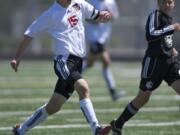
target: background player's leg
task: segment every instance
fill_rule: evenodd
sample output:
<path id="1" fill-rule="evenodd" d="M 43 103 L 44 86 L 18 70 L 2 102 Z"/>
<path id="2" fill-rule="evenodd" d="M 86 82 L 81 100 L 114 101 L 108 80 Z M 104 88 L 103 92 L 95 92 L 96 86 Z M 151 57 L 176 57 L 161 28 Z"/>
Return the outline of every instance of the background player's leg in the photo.
<path id="1" fill-rule="evenodd" d="M 103 75 L 107 85 L 109 91 L 111 95 L 113 100 L 115 100 L 124 95 L 124 92 L 123 91 L 117 92 L 116 89 L 116 85 L 113 74 L 112 73 L 110 67 L 111 59 L 109 54 L 106 50 L 102 52 L 101 57 L 103 64 Z"/>
<path id="2" fill-rule="evenodd" d="M 93 66 L 95 61 L 96 61 L 97 58 L 95 54 L 89 53 L 89 54 L 86 61 L 84 61 L 83 66 L 83 71 L 87 70 L 87 69 L 92 67 Z"/>

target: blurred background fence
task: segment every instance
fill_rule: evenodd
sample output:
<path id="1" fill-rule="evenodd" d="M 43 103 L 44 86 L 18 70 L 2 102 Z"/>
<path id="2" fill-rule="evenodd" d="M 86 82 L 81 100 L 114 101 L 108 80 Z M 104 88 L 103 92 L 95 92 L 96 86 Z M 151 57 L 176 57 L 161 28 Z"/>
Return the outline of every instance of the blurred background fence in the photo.
<path id="1" fill-rule="evenodd" d="M 117 0 L 120 12 L 120 19 L 113 23 L 113 27 L 112 38 L 110 39 L 108 47 L 113 59 L 124 60 L 137 60 L 141 59 L 143 55 L 147 45 L 145 38 L 145 25 L 148 14 L 156 7 L 156 0 Z M 41 12 L 48 8 L 53 2 L 53 0 L 1 0 L 0 3 L 1 8 L 0 9 L 0 59 L 4 58 L 8 59 L 12 57 L 17 49 L 18 44 L 21 39 L 23 34 L 25 30 L 36 17 L 41 14 Z M 52 56 L 51 47 L 51 41 L 48 35 L 44 35 L 39 37 L 35 40 L 27 51 L 25 56 L 29 58 L 48 58 Z M 180 22 L 180 0 L 176 0 L 176 5 L 175 9 L 173 13 L 174 18 L 174 22 Z M 180 32 L 175 34 L 175 45 L 180 51 Z"/>

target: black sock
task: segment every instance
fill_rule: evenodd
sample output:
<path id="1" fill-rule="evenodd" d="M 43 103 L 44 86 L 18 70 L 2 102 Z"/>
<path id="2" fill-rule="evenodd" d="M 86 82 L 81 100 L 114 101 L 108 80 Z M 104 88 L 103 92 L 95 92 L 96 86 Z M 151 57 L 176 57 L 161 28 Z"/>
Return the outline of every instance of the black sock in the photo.
<path id="1" fill-rule="evenodd" d="M 123 112 L 118 118 L 115 123 L 116 128 L 120 128 L 121 129 L 126 121 L 127 121 L 137 113 L 138 109 L 133 106 L 132 103 L 129 103 L 126 107 Z"/>

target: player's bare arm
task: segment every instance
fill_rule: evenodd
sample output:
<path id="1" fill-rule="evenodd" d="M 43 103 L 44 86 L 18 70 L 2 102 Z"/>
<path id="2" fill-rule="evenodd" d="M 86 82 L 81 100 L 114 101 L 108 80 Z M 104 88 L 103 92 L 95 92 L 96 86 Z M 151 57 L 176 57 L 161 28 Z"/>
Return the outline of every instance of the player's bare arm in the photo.
<path id="1" fill-rule="evenodd" d="M 174 27 L 175 32 L 176 31 L 180 31 L 180 24 L 178 23 L 174 23 L 173 25 Z"/>
<path id="2" fill-rule="evenodd" d="M 12 59 L 10 63 L 11 65 L 11 66 L 16 73 L 18 71 L 18 67 L 21 59 L 21 57 L 24 51 L 30 43 L 32 41 L 32 37 L 27 36 L 25 35 L 19 46 L 19 47 L 15 56 L 13 59 L 13 61 Z"/>
<path id="3" fill-rule="evenodd" d="M 107 22 L 111 20 L 112 20 L 112 14 L 108 11 L 100 11 L 98 18 L 97 17 L 96 21 L 101 22 Z"/>

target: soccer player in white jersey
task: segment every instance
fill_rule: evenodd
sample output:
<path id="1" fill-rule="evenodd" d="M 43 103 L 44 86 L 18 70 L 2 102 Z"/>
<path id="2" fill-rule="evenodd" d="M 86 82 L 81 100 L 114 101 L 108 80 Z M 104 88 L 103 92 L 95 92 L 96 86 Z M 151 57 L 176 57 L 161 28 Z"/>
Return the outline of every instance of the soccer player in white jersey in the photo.
<path id="1" fill-rule="evenodd" d="M 53 114 L 59 111 L 64 103 L 65 103 L 72 94 L 75 89 L 79 96 L 79 101 L 80 107 L 88 122 L 94 135 L 98 135 L 102 128 L 97 120 L 89 94 L 89 89 L 88 84 L 85 79 L 82 78 L 81 73 L 82 65 L 82 61 L 86 54 L 85 39 L 84 25 L 85 19 L 91 19 L 97 21 L 104 22 L 108 22 L 112 17 L 111 13 L 104 11 L 100 11 L 96 9 L 90 4 L 83 0 L 56 0 L 52 6 L 41 15 L 32 23 L 24 33 L 24 37 L 13 60 L 10 63 L 12 68 L 17 72 L 20 61 L 24 51 L 36 35 L 42 32 L 47 32 L 51 35 L 53 39 L 54 63 L 54 68 L 55 72 L 58 77 L 54 92 L 48 103 L 44 105 L 39 108 L 26 120 L 22 123 L 13 127 L 13 135 L 25 135 L 27 131 L 44 121 L 48 116 Z"/>
<path id="2" fill-rule="evenodd" d="M 104 23 L 97 22 L 93 21 L 88 21 L 87 25 L 86 26 L 86 31 L 87 41 L 90 46 L 89 49 L 90 50 L 87 59 L 87 61 L 85 61 L 83 66 L 83 70 L 85 70 L 93 66 L 96 60 L 99 59 L 101 60 L 102 64 L 102 70 L 103 76 L 106 82 L 109 92 L 111 96 L 114 101 L 123 96 L 126 93 L 123 91 L 119 91 L 119 93 L 116 89 L 116 86 L 114 78 L 112 73 L 110 69 L 110 65 L 111 61 L 110 55 L 105 46 L 107 43 L 111 35 L 112 26 L 112 22 Z M 99 10 L 105 10 L 110 12 L 111 13 L 114 20 L 118 19 L 119 15 L 119 12 L 116 1 L 114 0 L 89 0 L 88 2 L 93 5 L 94 5 L 95 8 Z"/>

